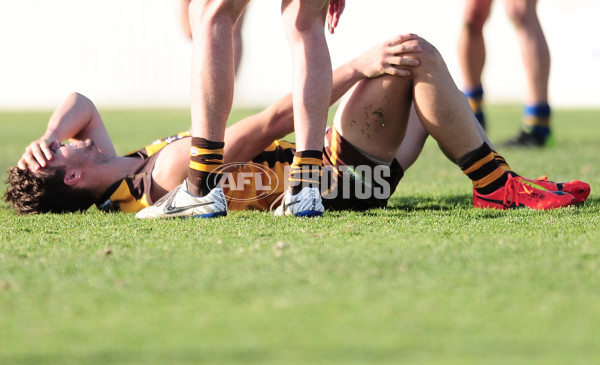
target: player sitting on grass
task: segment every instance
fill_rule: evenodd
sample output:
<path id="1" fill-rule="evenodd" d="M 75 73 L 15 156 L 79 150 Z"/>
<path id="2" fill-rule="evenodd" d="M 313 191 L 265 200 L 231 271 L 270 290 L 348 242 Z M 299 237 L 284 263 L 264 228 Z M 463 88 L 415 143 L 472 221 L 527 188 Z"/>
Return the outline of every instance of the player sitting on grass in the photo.
<path id="1" fill-rule="evenodd" d="M 402 35 L 380 44 L 334 71 L 332 103 L 347 93 L 335 114 L 333 125 L 326 134 L 323 163 L 331 173 L 331 179 L 323 188 L 324 204 L 327 209 L 366 209 L 385 206 L 404 173 L 418 157 L 429 134 L 435 139 L 446 156 L 460 167 L 473 183 L 473 202 L 475 207 L 503 209 L 527 207 L 533 209 L 553 209 L 584 201 L 590 193 L 589 185 L 578 181 L 559 183 L 543 180 L 530 180 L 517 175 L 494 149 L 474 117 L 465 97 L 456 87 L 439 52 L 429 43 L 414 35 Z M 5 198 L 20 214 L 85 210 L 94 203 L 102 210 L 140 211 L 136 217 L 155 216 L 153 203 L 160 199 L 172 199 L 168 192 L 185 180 L 189 157 L 190 137 L 185 133 L 163 140 L 123 157 L 117 155 L 100 115 L 91 101 L 74 92 L 54 112 L 42 137 L 31 143 L 15 167 L 9 169 L 8 187 Z M 258 114 L 248 117 L 228 128 L 226 136 L 225 163 L 253 161 L 251 164 L 238 164 L 232 175 L 266 170 L 280 181 L 287 181 L 284 168 L 293 162 L 293 144 L 273 141 L 291 132 L 293 128 L 292 98 L 288 95 Z M 258 188 L 264 181 L 253 180 L 242 189 L 225 189 L 232 210 L 250 208 L 267 209 L 284 187 L 272 187 L 268 194 Z M 71 144 L 60 144 L 69 138 Z M 379 171 L 379 175 L 365 172 Z"/>

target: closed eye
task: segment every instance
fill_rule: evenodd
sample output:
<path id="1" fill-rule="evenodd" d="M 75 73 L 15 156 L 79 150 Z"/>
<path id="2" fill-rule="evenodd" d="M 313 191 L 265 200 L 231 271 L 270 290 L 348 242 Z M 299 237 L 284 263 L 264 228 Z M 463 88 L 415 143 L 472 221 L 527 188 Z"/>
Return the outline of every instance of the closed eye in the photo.
<path id="1" fill-rule="evenodd" d="M 54 154 L 59 150 L 62 145 L 56 142 L 53 142 L 49 147 L 52 154 Z"/>

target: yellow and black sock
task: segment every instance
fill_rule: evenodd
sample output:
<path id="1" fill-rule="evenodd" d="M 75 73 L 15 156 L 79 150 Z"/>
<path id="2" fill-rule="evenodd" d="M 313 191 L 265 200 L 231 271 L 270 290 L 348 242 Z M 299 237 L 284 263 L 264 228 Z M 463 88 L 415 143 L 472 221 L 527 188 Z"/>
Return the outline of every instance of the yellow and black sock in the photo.
<path id="1" fill-rule="evenodd" d="M 222 173 L 224 146 L 224 142 L 219 142 L 211 141 L 198 137 L 192 137 L 192 142 L 190 150 L 190 163 L 188 169 L 188 175 L 187 180 L 189 193 L 196 196 L 205 196 L 214 188 L 218 186 L 222 177 Z"/>
<path id="2" fill-rule="evenodd" d="M 507 172 L 511 172 L 515 177 L 517 174 L 513 172 L 511 168 L 506 161 L 503 156 L 502 156 L 495 151 L 492 150 L 492 153 L 494 158 L 499 164 L 503 171 Z"/>
<path id="3" fill-rule="evenodd" d="M 489 194 L 504 186 L 508 178 L 508 171 L 505 171 L 494 155 L 495 154 L 485 142 L 481 147 L 467 154 L 458 160 L 458 164 L 461 168 L 464 174 L 468 176 L 472 181 L 474 189 L 482 194 Z"/>
<path id="4" fill-rule="evenodd" d="M 484 92 L 482 86 L 466 91 L 464 93 L 468 100 L 470 106 L 477 120 L 484 129 L 486 128 L 486 124 L 485 117 L 483 110 L 483 100 Z"/>
<path id="5" fill-rule="evenodd" d="M 304 151 L 295 151 L 294 158 L 292 165 L 290 167 L 290 173 L 289 180 L 291 192 L 293 195 L 297 194 L 305 187 L 320 187 L 320 181 L 322 162 L 322 152 L 315 150 L 308 150 Z"/>

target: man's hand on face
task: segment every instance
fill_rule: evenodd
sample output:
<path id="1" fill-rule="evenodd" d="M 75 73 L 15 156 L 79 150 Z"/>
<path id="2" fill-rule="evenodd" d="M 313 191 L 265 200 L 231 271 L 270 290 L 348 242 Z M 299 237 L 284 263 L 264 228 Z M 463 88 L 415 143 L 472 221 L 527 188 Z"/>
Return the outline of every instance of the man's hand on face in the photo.
<path id="1" fill-rule="evenodd" d="M 43 167 L 47 166 L 48 161 L 52 160 L 54 151 L 60 148 L 60 142 L 57 140 L 52 140 L 41 138 L 40 139 L 32 141 L 26 148 L 23 154 L 17 164 L 18 168 L 23 170 L 28 169 L 32 171 L 36 171 Z"/>

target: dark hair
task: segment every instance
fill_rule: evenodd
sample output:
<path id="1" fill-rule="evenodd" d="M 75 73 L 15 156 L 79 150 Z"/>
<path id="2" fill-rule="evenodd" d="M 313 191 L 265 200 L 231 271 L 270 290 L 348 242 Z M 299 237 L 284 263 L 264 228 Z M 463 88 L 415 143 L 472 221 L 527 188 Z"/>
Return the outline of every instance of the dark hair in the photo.
<path id="1" fill-rule="evenodd" d="M 8 203 L 20 214 L 59 213 L 82 211 L 87 210 L 94 202 L 94 198 L 90 191 L 71 187 L 65 184 L 63 179 L 66 174 L 65 167 L 51 167 L 47 166 L 33 173 L 29 169 L 24 170 L 14 167 L 8 168 L 8 185 L 4 200 Z"/>

